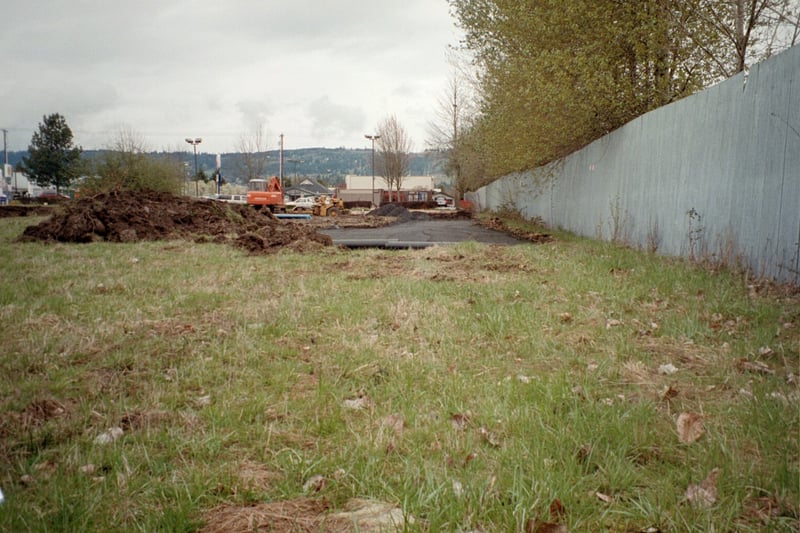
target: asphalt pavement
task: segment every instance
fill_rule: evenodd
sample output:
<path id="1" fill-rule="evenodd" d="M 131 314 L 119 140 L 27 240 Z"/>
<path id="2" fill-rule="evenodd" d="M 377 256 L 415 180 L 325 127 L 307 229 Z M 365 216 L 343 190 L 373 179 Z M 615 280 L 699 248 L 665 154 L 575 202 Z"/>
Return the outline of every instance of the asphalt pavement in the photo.
<path id="1" fill-rule="evenodd" d="M 443 220 L 434 218 L 429 220 L 411 220 L 377 228 L 331 228 L 318 230 L 322 233 L 331 236 L 335 244 L 353 248 L 362 247 L 395 248 L 422 248 L 434 245 L 442 245 L 468 241 L 483 243 L 509 245 L 520 244 L 524 242 L 507 234 L 484 227 L 468 219 Z"/>

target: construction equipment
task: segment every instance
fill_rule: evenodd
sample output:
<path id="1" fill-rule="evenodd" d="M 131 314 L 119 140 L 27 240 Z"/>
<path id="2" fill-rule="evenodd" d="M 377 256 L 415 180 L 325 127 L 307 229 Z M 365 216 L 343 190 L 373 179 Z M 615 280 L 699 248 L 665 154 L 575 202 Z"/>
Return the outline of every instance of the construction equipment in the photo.
<path id="1" fill-rule="evenodd" d="M 313 207 L 312 213 L 316 216 L 320 216 L 324 217 L 328 216 L 335 217 L 342 213 L 344 209 L 344 203 L 341 199 L 333 197 L 329 197 L 326 195 L 320 195 L 317 199 Z"/>
<path id="2" fill-rule="evenodd" d="M 284 212 L 285 210 L 283 195 L 280 183 L 277 177 L 274 176 L 268 179 L 253 179 L 248 182 L 248 189 L 246 198 L 247 204 L 252 205 L 259 209 L 266 207 L 273 212 Z"/>

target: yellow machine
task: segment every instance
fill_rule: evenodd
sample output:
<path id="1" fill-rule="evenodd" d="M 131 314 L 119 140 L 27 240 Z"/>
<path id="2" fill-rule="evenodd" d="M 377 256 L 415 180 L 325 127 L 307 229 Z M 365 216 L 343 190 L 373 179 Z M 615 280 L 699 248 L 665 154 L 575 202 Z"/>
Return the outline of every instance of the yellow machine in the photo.
<path id="1" fill-rule="evenodd" d="M 344 203 L 341 199 L 329 197 L 327 195 L 319 196 L 313 207 L 312 215 L 325 217 L 328 216 L 335 217 L 342 213 L 344 209 Z"/>

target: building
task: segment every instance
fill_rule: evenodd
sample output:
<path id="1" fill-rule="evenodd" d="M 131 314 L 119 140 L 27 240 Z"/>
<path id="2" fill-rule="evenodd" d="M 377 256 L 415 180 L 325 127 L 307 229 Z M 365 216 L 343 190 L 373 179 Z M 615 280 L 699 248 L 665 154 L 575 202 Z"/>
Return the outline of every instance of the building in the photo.
<path id="1" fill-rule="evenodd" d="M 406 176 L 402 179 L 399 198 L 396 190 L 389 191 L 388 183 L 383 176 L 375 176 L 373 182 L 373 176 L 347 175 L 345 179 L 345 188 L 339 189 L 338 195 L 344 202 L 366 202 L 376 205 L 389 202 L 428 202 L 433 200 L 434 180 L 433 176 Z"/>
<path id="2" fill-rule="evenodd" d="M 287 200 L 292 201 L 302 197 L 311 196 L 316 197 L 322 195 L 332 195 L 332 191 L 314 180 L 309 178 L 305 178 L 296 185 L 285 187 L 283 191 L 284 196 Z"/>

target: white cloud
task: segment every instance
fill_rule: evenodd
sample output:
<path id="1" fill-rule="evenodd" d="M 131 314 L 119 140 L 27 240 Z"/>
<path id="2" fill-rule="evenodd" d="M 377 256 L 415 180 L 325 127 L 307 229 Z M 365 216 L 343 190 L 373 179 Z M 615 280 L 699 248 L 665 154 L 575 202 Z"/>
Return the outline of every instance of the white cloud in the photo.
<path id="1" fill-rule="evenodd" d="M 104 146 L 114 124 L 124 124 L 144 136 L 153 148 L 168 149 L 180 146 L 185 136 L 202 136 L 204 152 L 235 151 L 238 138 L 262 122 L 272 137 L 268 147 L 277 147 L 277 135 L 284 132 L 287 147 L 326 146 L 366 147 L 363 135 L 388 114 L 396 114 L 419 147 L 424 143 L 425 126 L 451 70 L 446 60 L 447 46 L 459 40 L 445 0 L 340 0 L 325 2 L 317 0 L 234 0 L 227 2 L 203 0 L 165 2 L 150 0 L 121 4 L 98 0 L 11 0 L 4 8 L 4 32 L 0 33 L 0 127 L 8 128 L 10 149 L 25 149 L 43 114 L 62 113 L 75 134 L 75 142 L 89 148 Z"/>

